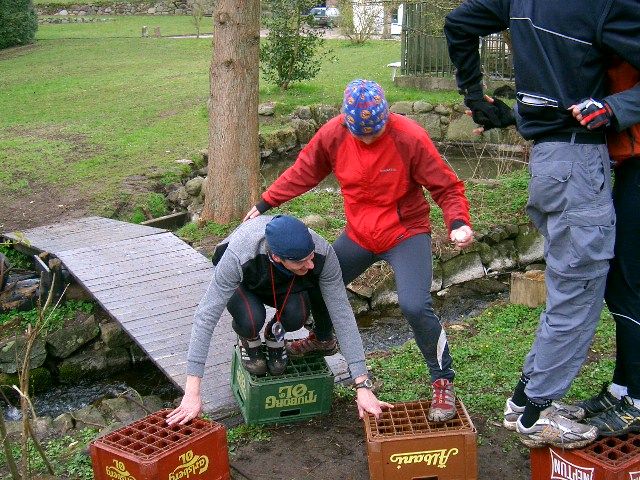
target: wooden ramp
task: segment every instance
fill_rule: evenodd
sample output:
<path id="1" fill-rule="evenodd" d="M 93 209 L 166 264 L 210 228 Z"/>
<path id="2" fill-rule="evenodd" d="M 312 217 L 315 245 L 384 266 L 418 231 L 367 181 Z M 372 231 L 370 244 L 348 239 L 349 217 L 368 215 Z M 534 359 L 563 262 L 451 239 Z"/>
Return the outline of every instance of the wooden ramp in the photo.
<path id="1" fill-rule="evenodd" d="M 36 252 L 48 252 L 61 260 L 77 282 L 83 286 L 112 318 L 117 321 L 163 372 L 181 389 L 186 381 L 186 358 L 194 312 L 212 277 L 213 267 L 210 260 L 166 230 L 98 217 L 88 217 L 66 223 L 34 228 L 23 232 L 4 234 L 5 238 L 23 243 Z M 230 364 L 232 349 L 237 338 L 231 327 L 231 319 L 226 309 L 214 332 L 202 385 L 203 409 L 208 412 L 223 415 L 236 406 L 230 388 Z M 348 376 L 343 358 L 339 354 L 328 359 L 332 369 L 339 379 Z M 302 332 L 294 332 L 293 336 L 299 336 Z"/>

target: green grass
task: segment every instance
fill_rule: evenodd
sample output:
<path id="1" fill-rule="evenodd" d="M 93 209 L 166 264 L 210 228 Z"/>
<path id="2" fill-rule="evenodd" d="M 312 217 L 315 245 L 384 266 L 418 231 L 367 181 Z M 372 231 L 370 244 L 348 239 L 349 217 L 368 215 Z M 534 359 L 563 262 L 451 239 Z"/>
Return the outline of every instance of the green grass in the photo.
<path id="1" fill-rule="evenodd" d="M 149 193 L 139 200 L 138 203 L 134 209 L 129 220 L 132 223 L 139 224 L 146 220 L 153 218 L 157 218 L 166 215 L 168 212 L 168 207 L 166 198 L 162 194 L 156 193 Z"/>
<path id="2" fill-rule="evenodd" d="M 212 222 L 207 222 L 204 226 L 200 227 L 195 223 L 190 223 L 179 229 L 176 233 L 182 239 L 189 242 L 198 242 L 207 237 L 214 237 L 223 238 L 227 236 L 232 230 L 238 226 L 239 222 L 234 222 L 229 224 L 223 225 Z"/>
<path id="3" fill-rule="evenodd" d="M 56 473 L 56 478 L 63 480 L 90 480 L 94 479 L 90 456 L 84 451 L 89 443 L 96 437 L 97 429 L 85 428 L 63 437 L 51 440 L 43 444 L 46 454 Z M 29 453 L 31 472 L 46 473 L 46 467 L 31 441 L 29 442 Z M 12 454 L 19 468 L 20 450 L 18 443 L 13 443 Z M 6 468 L 6 457 L 3 449 L 0 449 L 0 469 Z M 10 478 L 8 471 L 5 478 Z"/>
<path id="4" fill-rule="evenodd" d="M 40 26 L 36 45 L 0 51 L 0 195 L 28 194 L 36 187 L 71 189 L 87 203 L 91 212 L 109 216 L 115 213 L 122 204 L 129 205 L 122 218 L 128 218 L 142 190 L 127 186 L 126 177 L 141 176 L 153 183 L 179 177 L 183 170 L 174 162 L 181 158 L 197 159 L 201 149 L 207 146 L 208 124 L 206 103 L 209 92 L 209 68 L 212 54 L 210 39 L 139 38 L 142 26 L 160 26 L 164 35 L 191 34 L 195 31 L 190 16 L 120 16 L 106 22 Z M 459 101 L 456 92 L 425 92 L 413 89 L 402 89 L 392 84 L 386 64 L 399 58 L 400 43 L 391 41 L 373 41 L 363 46 L 353 46 L 345 41 L 330 40 L 325 43 L 334 53 L 324 63 L 318 78 L 283 92 L 261 81 L 260 101 L 279 101 L 278 112 L 286 114 L 297 106 L 323 103 L 338 105 L 346 82 L 360 76 L 376 79 L 384 86 L 390 101 L 422 99 L 433 102 Z"/>
<path id="5" fill-rule="evenodd" d="M 83 3 L 76 0 L 34 0 L 34 3 L 36 6 L 41 5 L 58 5 L 62 6 L 67 5 L 78 5 Z M 120 2 L 117 0 L 93 0 L 85 3 L 97 6 L 104 6 L 113 5 Z M 127 0 L 127 3 L 133 4 L 140 3 L 149 3 L 148 0 Z"/>
<path id="6" fill-rule="evenodd" d="M 33 262 L 32 258 L 28 255 L 23 253 L 16 250 L 11 246 L 10 242 L 0 242 L 0 253 L 4 255 L 8 260 L 11 265 L 12 270 L 19 269 L 31 269 L 33 266 Z"/>
<path id="7" fill-rule="evenodd" d="M 519 377 L 524 358 L 532 344 L 541 308 L 533 309 L 523 306 L 500 304 L 488 309 L 478 317 L 470 320 L 463 330 L 448 329 L 447 333 L 456 371 L 456 387 L 458 393 L 471 413 L 491 418 L 499 417 L 506 397 L 510 395 Z M 429 398 L 430 390 L 428 377 L 423 358 L 413 340 L 389 353 L 373 354 L 368 362 L 375 377 L 383 382 L 378 398 L 391 402 L 412 401 L 421 398 Z M 604 310 L 592 350 L 593 361 L 585 365 L 566 396 L 570 400 L 585 398 L 596 393 L 603 382 L 610 380 L 613 367 L 615 347 L 615 328 L 610 314 Z"/>
<path id="8" fill-rule="evenodd" d="M 46 330 L 51 331 L 61 328 L 67 320 L 74 318 L 77 312 L 80 311 L 87 313 L 92 313 L 95 307 L 93 303 L 84 301 L 74 300 L 69 300 L 59 305 L 54 309 L 49 309 L 45 316 Z M 20 331 L 28 324 L 34 325 L 38 319 L 38 309 L 32 309 L 27 311 L 19 311 L 13 310 L 6 313 L 0 313 L 0 325 L 3 325 L 14 320 L 19 320 Z"/>
<path id="9" fill-rule="evenodd" d="M 526 169 L 499 176 L 491 186 L 471 183 L 466 186 L 466 193 L 471 205 L 471 221 L 476 232 L 483 232 L 496 225 L 517 224 L 527 221 L 524 209 L 527 199 L 527 191 L 528 175 Z M 342 232 L 346 224 L 341 194 L 319 191 L 317 192 L 308 192 L 287 202 L 281 206 L 268 211 L 267 214 L 288 214 L 301 218 L 315 214 L 322 216 L 327 222 L 326 226 L 313 229 L 332 243 Z M 210 222 L 203 228 L 198 228 L 197 224 L 190 223 L 178 231 L 178 235 L 188 241 L 199 242 L 209 236 L 225 237 L 237 226 L 237 222 L 229 225 L 220 225 Z M 425 194 L 431 205 L 430 217 L 434 238 L 444 238 L 447 233 L 441 209 Z"/>
<path id="10" fill-rule="evenodd" d="M 232 428 L 227 431 L 227 439 L 230 453 L 233 454 L 238 447 L 247 443 L 256 441 L 260 442 L 263 441 L 267 441 L 271 438 L 271 434 L 265 426 L 241 424 L 241 425 Z"/>
<path id="11" fill-rule="evenodd" d="M 192 16 L 188 15 L 175 16 L 167 15 L 132 15 L 130 16 L 114 16 L 84 17 L 96 20 L 86 23 L 52 24 L 41 24 L 38 29 L 37 40 L 86 39 L 134 38 L 150 42 L 160 40 L 153 38 L 141 39 L 142 27 L 146 26 L 149 37 L 153 37 L 155 28 L 159 26 L 162 37 L 189 35 L 195 35 L 196 31 Z M 205 17 L 201 24 L 201 35 L 213 33 L 213 25 L 211 17 Z M 211 46 L 211 38 L 199 40 L 204 44 Z"/>

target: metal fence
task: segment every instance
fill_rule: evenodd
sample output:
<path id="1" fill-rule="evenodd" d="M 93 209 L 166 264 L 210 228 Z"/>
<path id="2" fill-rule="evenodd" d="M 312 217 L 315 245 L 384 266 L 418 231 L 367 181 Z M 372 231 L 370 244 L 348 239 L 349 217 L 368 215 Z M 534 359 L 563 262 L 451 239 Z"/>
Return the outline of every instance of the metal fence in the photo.
<path id="1" fill-rule="evenodd" d="M 449 58 L 445 36 L 431 34 L 430 30 L 434 27 L 429 23 L 428 13 L 429 5 L 425 3 L 405 4 L 401 41 L 401 75 L 418 76 L 452 76 L 455 72 L 455 68 Z M 491 79 L 498 80 L 513 81 L 513 67 L 511 50 L 503 32 L 481 38 L 480 51 L 483 73 Z"/>

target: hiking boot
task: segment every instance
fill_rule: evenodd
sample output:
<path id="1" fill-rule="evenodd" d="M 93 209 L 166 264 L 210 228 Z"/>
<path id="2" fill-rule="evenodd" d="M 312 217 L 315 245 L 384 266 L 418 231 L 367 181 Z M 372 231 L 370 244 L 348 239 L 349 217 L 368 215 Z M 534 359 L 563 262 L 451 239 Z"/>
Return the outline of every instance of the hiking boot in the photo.
<path id="1" fill-rule="evenodd" d="M 432 385 L 433 391 L 432 402 L 428 414 L 428 419 L 434 422 L 445 422 L 455 417 L 456 412 L 454 386 L 452 382 L 446 379 L 442 378 L 434 381 Z"/>
<path id="2" fill-rule="evenodd" d="M 505 405 L 503 419 L 503 425 L 507 430 L 516 431 L 516 424 L 517 420 L 524 411 L 525 407 L 524 406 L 520 407 L 513 403 L 512 398 L 508 398 Z M 557 401 L 553 401 L 552 404 L 555 407 L 558 414 L 572 421 L 579 421 L 585 418 L 585 410 L 579 406 L 567 404 Z"/>
<path id="3" fill-rule="evenodd" d="M 267 371 L 267 361 L 262 347 L 262 343 L 259 337 L 252 339 L 248 339 L 240 337 L 241 351 L 241 362 L 244 368 L 251 374 L 258 376 L 265 375 Z"/>
<path id="4" fill-rule="evenodd" d="M 270 374 L 274 376 L 282 375 L 286 370 L 288 363 L 288 358 L 284 340 L 277 341 L 272 335 L 265 334 L 265 338 L 267 349 L 267 366 Z"/>
<path id="5" fill-rule="evenodd" d="M 624 396 L 617 404 L 614 408 L 605 411 L 594 417 L 587 419 L 585 422 L 597 428 L 601 436 L 615 436 L 633 432 L 640 432 L 640 410 L 634 405 L 632 400 L 628 396 Z"/>
<path id="6" fill-rule="evenodd" d="M 536 448 L 548 445 L 568 449 L 580 448 L 585 446 L 592 442 L 597 438 L 598 430 L 593 426 L 581 424 L 566 418 L 559 414 L 557 409 L 553 404 L 540 413 L 540 418 L 529 428 L 525 428 L 521 423 L 519 418 L 516 422 L 516 429 L 521 442 L 530 448 Z"/>
<path id="7" fill-rule="evenodd" d="M 577 405 L 585 410 L 585 417 L 587 418 L 595 416 L 612 409 L 621 401 L 608 391 L 608 384 L 604 383 L 601 390 L 596 396 L 580 402 Z"/>
<path id="8" fill-rule="evenodd" d="M 287 343 L 286 347 L 288 354 L 292 357 L 300 357 L 310 355 L 318 355 L 327 356 L 334 355 L 338 351 L 336 338 L 334 336 L 331 340 L 322 341 L 317 339 L 314 332 L 310 332 L 307 338 L 292 341 Z"/>

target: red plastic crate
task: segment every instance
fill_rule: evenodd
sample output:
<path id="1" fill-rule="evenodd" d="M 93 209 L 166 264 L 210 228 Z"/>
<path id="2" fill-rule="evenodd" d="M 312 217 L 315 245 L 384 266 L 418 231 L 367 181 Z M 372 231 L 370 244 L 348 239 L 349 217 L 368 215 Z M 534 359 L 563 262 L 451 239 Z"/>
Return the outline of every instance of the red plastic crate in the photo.
<path id="1" fill-rule="evenodd" d="M 582 449 L 566 450 L 557 447 L 531 449 L 531 480 L 640 480 L 640 434 L 630 434 L 616 437 L 602 438 Z"/>
<path id="2" fill-rule="evenodd" d="M 165 418 L 171 410 L 166 408 L 91 442 L 90 449 L 95 480 L 178 480 L 189 479 L 230 480 L 230 475 L 225 426 L 202 419 L 195 419 L 184 425 L 167 426 Z"/>
<path id="3" fill-rule="evenodd" d="M 384 411 L 378 419 L 368 414 L 365 421 L 370 478 L 374 480 L 477 480 L 477 432 L 463 404 L 457 398 L 456 403 L 457 414 L 452 420 L 442 423 L 433 423 L 428 420 L 427 416 L 431 401 L 421 400 L 416 402 L 396 403 L 394 409 Z"/>

